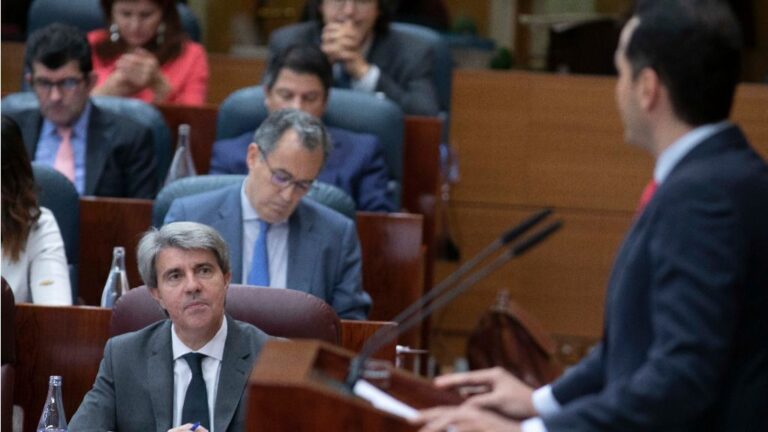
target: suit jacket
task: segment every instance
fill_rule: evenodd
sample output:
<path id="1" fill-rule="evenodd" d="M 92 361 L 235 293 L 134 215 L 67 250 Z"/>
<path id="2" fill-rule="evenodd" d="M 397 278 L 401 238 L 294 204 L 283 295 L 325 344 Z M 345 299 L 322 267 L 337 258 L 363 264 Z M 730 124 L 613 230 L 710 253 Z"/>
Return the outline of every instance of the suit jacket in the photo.
<path id="1" fill-rule="evenodd" d="M 435 87 L 433 71 L 435 55 L 431 46 L 420 39 L 391 28 L 386 34 L 377 34 L 367 55 L 367 61 L 378 66 L 381 74 L 376 87 L 376 91 L 382 92 L 401 107 L 406 114 L 436 116 L 440 110 Z M 318 22 L 305 22 L 284 27 L 272 32 L 269 44 L 270 55 L 274 56 L 290 46 L 299 43 L 310 43 L 319 45 L 322 27 Z"/>
<path id="2" fill-rule="evenodd" d="M 730 127 L 699 144 L 676 165 L 632 227 L 617 256 L 607 290 L 604 339 L 581 363 L 553 384 L 553 395 L 564 407 L 560 413 L 543 419 L 548 431 L 768 431 L 768 258 L 768 166 L 750 147 L 738 127 Z"/>
<path id="3" fill-rule="evenodd" d="M 362 289 L 361 262 L 361 251 L 354 224 L 348 218 L 309 199 L 302 199 L 289 220 L 287 280 L 287 287 L 314 295 L 330 304 L 339 316 L 346 319 L 365 319 L 371 304 L 370 296 Z M 241 184 L 174 200 L 166 216 L 165 223 L 176 221 L 194 221 L 214 227 L 228 243 L 233 281 L 242 280 L 242 250 L 243 224 L 241 208 Z"/>
<path id="4" fill-rule="evenodd" d="M 138 198 L 154 198 L 157 191 L 156 157 L 150 130 L 131 119 L 100 108 L 92 104 L 86 140 L 85 183 L 84 195 Z M 37 109 L 23 111 L 11 115 L 20 126 L 30 159 L 34 159 L 43 119 Z"/>
<path id="5" fill-rule="evenodd" d="M 319 175 L 318 180 L 335 185 L 347 192 L 355 200 L 358 210 L 391 212 L 396 210 L 394 204 L 387 196 L 388 173 L 381 146 L 377 138 L 373 135 L 357 133 L 338 128 L 327 127 L 334 146 Z M 249 132 L 234 138 L 219 140 L 214 143 L 209 174 L 248 174 L 246 161 L 247 148 L 252 141 L 253 132 Z"/>
<path id="6" fill-rule="evenodd" d="M 163 320 L 138 331 L 114 337 L 107 342 L 104 354 L 94 386 L 86 395 L 69 425 L 71 431 L 165 432 L 172 427 L 173 415 L 173 364 L 170 320 Z M 244 409 L 242 400 L 251 368 L 268 336 L 256 327 L 227 317 L 228 332 L 221 366 L 214 412 L 214 428 L 216 432 L 244 430 Z"/>

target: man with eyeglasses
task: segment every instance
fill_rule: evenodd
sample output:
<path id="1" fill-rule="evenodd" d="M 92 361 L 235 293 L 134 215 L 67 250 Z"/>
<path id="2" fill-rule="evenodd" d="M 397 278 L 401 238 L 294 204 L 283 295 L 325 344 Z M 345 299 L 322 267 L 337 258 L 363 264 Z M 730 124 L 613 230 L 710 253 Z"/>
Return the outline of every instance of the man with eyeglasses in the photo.
<path id="1" fill-rule="evenodd" d="M 431 47 L 419 39 L 389 26 L 390 10 L 387 0 L 313 0 L 309 4 L 310 15 L 319 19 L 282 28 L 272 33 L 269 44 L 270 56 L 276 56 L 291 45 L 299 43 L 312 43 L 318 45 L 334 64 L 334 86 L 372 93 L 382 93 L 401 107 L 406 114 L 435 116 L 439 113 L 439 107 L 433 81 L 433 63 L 434 53 Z"/>
<path id="2" fill-rule="evenodd" d="M 330 140 L 320 120 L 311 115 L 295 109 L 286 109 L 271 114 L 256 131 L 247 153 L 248 175 L 242 184 L 174 200 L 167 214 L 165 223 L 184 220 L 203 223 L 217 229 L 227 242 L 231 252 L 233 281 L 251 285 L 296 289 L 316 296 L 330 304 L 342 319 L 365 319 L 371 304 L 370 296 L 362 289 L 360 245 L 353 222 L 344 216 L 309 199 L 302 199 L 311 187 L 331 149 Z"/>
<path id="3" fill-rule="evenodd" d="M 333 142 L 333 149 L 318 176 L 318 180 L 337 186 L 349 194 L 355 202 L 357 210 L 380 212 L 396 211 L 394 200 L 387 189 L 390 178 L 382 147 L 376 136 L 364 133 L 358 133 L 344 129 L 326 126 L 328 133 Z M 264 104 L 269 113 L 286 108 L 299 109 L 319 118 L 323 116 L 327 105 L 332 79 L 331 65 L 323 52 L 316 46 L 309 44 L 292 46 L 271 61 L 267 71 L 264 86 Z M 250 131 L 236 137 L 219 140 L 214 143 L 211 158 L 210 174 L 243 174 L 248 171 L 244 156 L 254 133 Z"/>
<path id="4" fill-rule="evenodd" d="M 157 191 L 156 158 L 150 130 L 126 117 L 98 107 L 90 102 L 89 94 L 95 82 L 92 72 L 91 52 L 85 35 L 76 28 L 59 24 L 53 24 L 32 34 L 27 43 L 25 63 L 28 73 L 26 77 L 37 97 L 40 107 L 9 114 L 20 125 L 28 153 L 34 161 L 54 167 L 71 181 L 80 195 L 144 198 L 152 198 Z"/>

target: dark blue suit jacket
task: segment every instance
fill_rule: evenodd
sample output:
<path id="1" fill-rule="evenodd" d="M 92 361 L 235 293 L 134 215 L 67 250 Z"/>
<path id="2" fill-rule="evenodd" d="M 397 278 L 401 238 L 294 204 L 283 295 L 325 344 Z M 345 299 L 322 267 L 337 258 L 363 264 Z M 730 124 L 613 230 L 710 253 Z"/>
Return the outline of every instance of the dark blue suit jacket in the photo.
<path id="1" fill-rule="evenodd" d="M 397 210 L 387 194 L 388 172 L 381 145 L 374 135 L 357 133 L 333 127 L 326 127 L 333 142 L 334 147 L 318 177 L 318 180 L 337 186 L 349 194 L 354 200 L 358 210 L 390 212 Z M 252 142 L 253 132 L 249 132 L 237 137 L 219 140 L 214 143 L 209 174 L 247 174 L 246 156 L 248 145 Z"/>
<path id="2" fill-rule="evenodd" d="M 564 406 L 559 414 L 543 418 L 548 431 L 768 431 L 768 166 L 750 147 L 738 127 L 731 127 L 702 142 L 683 158 L 663 182 L 641 216 L 635 222 L 617 256 L 607 290 L 604 339 L 583 361 L 553 384 L 554 397 Z"/>

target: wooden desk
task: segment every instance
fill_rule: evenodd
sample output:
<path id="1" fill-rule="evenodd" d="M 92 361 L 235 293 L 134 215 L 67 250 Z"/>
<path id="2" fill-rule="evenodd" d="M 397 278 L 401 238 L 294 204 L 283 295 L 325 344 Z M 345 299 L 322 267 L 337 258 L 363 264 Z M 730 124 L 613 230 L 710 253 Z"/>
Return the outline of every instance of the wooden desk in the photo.
<path id="1" fill-rule="evenodd" d="M 136 247 L 141 235 L 151 226 L 152 200 L 97 197 L 81 197 L 80 202 L 80 247 L 78 293 L 86 305 L 99 305 L 102 291 L 110 268 L 113 248 L 117 246 L 124 246 L 126 253 L 126 268 L 129 286 L 137 286 L 142 284 L 136 264 Z"/>
<path id="2" fill-rule="evenodd" d="M 193 159 L 198 174 L 205 174 L 209 171 L 212 147 L 216 137 L 216 125 L 218 110 L 218 105 L 207 104 L 203 106 L 195 107 L 173 104 L 160 104 L 156 106 L 163 115 L 166 123 L 171 130 L 173 142 L 176 143 L 178 135 L 178 126 L 182 124 L 190 124 L 190 146 Z M 175 150 L 175 143 L 172 150 Z"/>

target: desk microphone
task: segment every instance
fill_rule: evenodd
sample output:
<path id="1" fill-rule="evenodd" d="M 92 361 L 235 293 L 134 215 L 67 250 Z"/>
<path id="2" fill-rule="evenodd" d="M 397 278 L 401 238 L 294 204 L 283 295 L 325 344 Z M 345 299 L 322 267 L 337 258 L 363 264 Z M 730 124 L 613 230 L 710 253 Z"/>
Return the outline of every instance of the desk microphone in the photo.
<path id="1" fill-rule="evenodd" d="M 357 356 L 352 360 L 345 384 L 351 389 L 359 379 L 367 359 L 374 353 L 419 323 L 437 309 L 443 306 L 514 258 L 521 255 L 559 229 L 562 225 L 562 221 L 556 221 L 513 245 L 504 253 L 459 283 L 466 274 L 473 270 L 490 255 L 516 239 L 551 214 L 552 209 L 543 209 L 504 233 L 426 294 L 397 315 L 393 320 L 399 325 L 395 327 L 382 327 L 365 343 Z"/>

